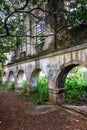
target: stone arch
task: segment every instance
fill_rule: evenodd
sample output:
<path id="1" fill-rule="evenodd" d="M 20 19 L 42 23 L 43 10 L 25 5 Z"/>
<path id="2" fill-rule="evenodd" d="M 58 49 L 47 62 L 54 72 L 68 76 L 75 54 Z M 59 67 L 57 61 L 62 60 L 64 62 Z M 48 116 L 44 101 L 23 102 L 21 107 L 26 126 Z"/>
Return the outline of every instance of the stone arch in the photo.
<path id="1" fill-rule="evenodd" d="M 23 80 L 26 80 L 26 75 L 23 70 L 19 70 L 18 74 L 17 75 L 17 86 L 18 88 L 22 88 L 22 84 Z"/>
<path id="2" fill-rule="evenodd" d="M 30 85 L 31 89 L 37 86 L 37 80 L 39 76 L 44 77 L 45 75 L 43 71 L 39 68 L 38 68 L 34 70 L 31 75 L 30 81 Z"/>
<path id="3" fill-rule="evenodd" d="M 13 71 L 10 71 L 9 74 L 8 78 L 9 82 L 14 82 L 15 81 L 15 77 Z"/>
<path id="4" fill-rule="evenodd" d="M 62 88 L 64 87 L 64 84 L 66 77 L 71 70 L 75 67 L 77 66 L 81 66 L 86 67 L 86 63 L 85 65 L 84 63 L 80 61 L 74 61 L 76 60 L 72 61 L 71 61 L 67 63 L 60 66 L 60 69 L 56 77 L 56 88 L 59 88 L 57 89 Z"/>
<path id="5" fill-rule="evenodd" d="M 65 93 L 64 88 L 64 83 L 66 78 L 68 74 L 73 68 L 77 66 L 81 66 L 86 67 L 86 65 L 81 62 L 77 61 L 72 61 L 68 63 L 67 63 L 64 65 L 60 66 L 60 69 L 57 75 L 56 82 L 56 86 L 57 98 L 58 102 L 63 103 L 64 101 L 64 91 Z"/>
<path id="6" fill-rule="evenodd" d="M 6 72 L 4 70 L 3 75 L 3 82 L 4 84 L 7 80 Z"/>

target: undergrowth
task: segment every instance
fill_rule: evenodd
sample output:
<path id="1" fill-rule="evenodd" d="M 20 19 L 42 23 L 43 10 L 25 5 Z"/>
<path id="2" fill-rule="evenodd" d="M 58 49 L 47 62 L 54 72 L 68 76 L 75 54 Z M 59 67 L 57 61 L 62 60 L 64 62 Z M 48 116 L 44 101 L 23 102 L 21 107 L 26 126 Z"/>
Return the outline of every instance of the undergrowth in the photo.
<path id="1" fill-rule="evenodd" d="M 5 90 L 5 89 L 10 90 L 11 90 L 11 91 L 15 89 L 14 84 L 14 82 L 10 82 L 8 83 L 0 83 L 0 89 Z"/>
<path id="2" fill-rule="evenodd" d="M 33 93 L 28 96 L 30 99 L 31 100 L 36 103 L 38 104 L 42 104 L 47 101 L 49 100 L 49 96 L 48 87 L 48 83 L 46 77 L 40 77 L 39 79 L 38 77 L 37 86 L 33 89 Z"/>
<path id="3" fill-rule="evenodd" d="M 26 92 L 27 85 L 27 81 L 25 80 L 23 80 L 22 83 L 22 93 L 25 94 Z"/>
<path id="4" fill-rule="evenodd" d="M 83 102 L 83 103 L 87 102 L 87 78 L 84 77 L 84 72 L 78 69 L 72 76 L 68 76 L 66 79 L 65 84 L 65 101 L 69 103 L 79 104 Z"/>

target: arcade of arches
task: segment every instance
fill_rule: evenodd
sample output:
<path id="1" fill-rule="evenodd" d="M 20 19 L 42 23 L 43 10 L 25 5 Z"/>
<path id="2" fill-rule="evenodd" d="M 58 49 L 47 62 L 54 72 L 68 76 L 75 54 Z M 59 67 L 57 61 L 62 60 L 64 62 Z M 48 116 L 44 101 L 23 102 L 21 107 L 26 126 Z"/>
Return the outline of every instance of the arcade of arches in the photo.
<path id="1" fill-rule="evenodd" d="M 38 58 L 30 60 L 23 61 L 15 64 L 8 65 L 3 67 L 3 82 L 10 81 L 14 81 L 15 83 L 15 87 L 17 88 L 22 86 L 22 81 L 25 80 L 27 81 L 27 89 L 28 91 L 37 85 L 37 80 L 40 75 L 45 76 L 47 77 L 49 88 L 50 99 L 53 101 L 62 101 L 63 99 L 63 93 L 60 97 L 59 91 L 64 87 L 64 84 L 66 77 L 71 70 L 72 69 L 75 67 L 80 65 L 86 68 L 87 66 L 87 49 L 71 48 L 68 50 L 67 48 L 65 51 L 61 51 L 50 54 L 49 55 L 41 56 Z M 74 51 L 71 51 L 72 50 Z"/>

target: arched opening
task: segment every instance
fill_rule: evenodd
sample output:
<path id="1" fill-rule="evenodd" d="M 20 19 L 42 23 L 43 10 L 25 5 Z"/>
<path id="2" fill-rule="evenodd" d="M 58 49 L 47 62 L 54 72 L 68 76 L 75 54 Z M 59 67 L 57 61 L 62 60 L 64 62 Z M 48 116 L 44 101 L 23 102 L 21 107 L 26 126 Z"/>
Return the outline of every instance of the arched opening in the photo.
<path id="1" fill-rule="evenodd" d="M 7 79 L 6 74 L 6 72 L 4 72 L 3 75 L 3 83 L 5 83 Z"/>
<path id="2" fill-rule="evenodd" d="M 45 77 L 45 73 L 40 70 L 42 69 L 35 69 L 32 73 L 31 77 L 30 82 L 31 89 L 37 86 L 37 81 L 39 77 Z"/>
<path id="3" fill-rule="evenodd" d="M 65 80 L 64 86 L 65 90 L 65 102 L 71 104 L 82 104 L 80 105 L 85 104 L 87 104 L 87 68 L 80 66 L 76 66 L 78 67 L 73 68 L 68 74 Z"/>
<path id="4" fill-rule="evenodd" d="M 48 85 L 48 81 L 44 72 L 42 71 L 40 70 L 42 69 L 37 69 L 35 70 L 34 70 L 31 76 L 30 83 L 31 88 L 31 92 L 30 97 L 32 101 L 38 104 L 42 104 L 47 101 L 48 101 L 49 97 Z"/>
<path id="5" fill-rule="evenodd" d="M 64 88 L 64 84 L 67 74 L 75 67 L 79 65 L 77 64 L 73 64 L 71 65 L 70 65 L 66 67 L 63 68 L 60 72 L 57 78 L 57 80 L 56 85 L 58 89 Z"/>
<path id="6" fill-rule="evenodd" d="M 18 73 L 17 78 L 17 86 L 18 88 L 22 88 L 22 84 L 25 79 L 26 81 L 26 76 L 24 72 L 25 71 L 20 70 Z"/>
<path id="7" fill-rule="evenodd" d="M 86 78 L 87 74 L 87 70 L 86 68 L 81 66 L 78 64 L 72 64 L 70 65 L 69 65 L 63 68 L 58 75 L 56 83 L 57 91 L 57 100 L 61 103 L 66 103 L 64 102 L 69 100 L 68 99 L 71 95 L 72 97 L 72 92 L 73 94 L 73 99 L 74 97 L 73 102 L 74 104 L 75 102 L 75 94 L 77 99 L 77 96 L 79 96 L 80 92 L 81 94 L 80 90 L 85 92 L 84 93 L 87 97 L 87 86 L 86 88 L 87 82 L 86 84 L 87 80 L 87 76 Z M 75 77 L 77 69 L 79 72 L 78 71 L 79 80 Z M 85 83 L 85 87 L 83 87 L 82 89 L 81 83 Z M 66 100 L 66 97 L 68 93 L 69 95 L 69 97 L 68 96 Z M 71 83 L 71 80 L 73 85 L 69 84 Z M 83 82 L 82 80 L 83 77 Z M 77 93 L 78 95 L 76 95 Z M 78 101 L 77 103 L 79 103 Z M 76 85 L 78 86 L 75 86 Z M 84 89 L 85 88 L 85 91 Z"/>
<path id="8" fill-rule="evenodd" d="M 8 79 L 9 77 L 9 82 L 14 82 L 15 81 L 15 77 L 12 71 L 10 71 L 9 75 Z"/>

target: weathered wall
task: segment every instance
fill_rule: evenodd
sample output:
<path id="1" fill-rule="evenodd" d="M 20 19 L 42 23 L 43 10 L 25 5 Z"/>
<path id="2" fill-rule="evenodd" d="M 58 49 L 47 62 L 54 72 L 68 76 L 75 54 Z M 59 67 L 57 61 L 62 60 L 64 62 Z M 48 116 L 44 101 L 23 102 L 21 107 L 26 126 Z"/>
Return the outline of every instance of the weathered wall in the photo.
<path id="1" fill-rule="evenodd" d="M 32 11 L 32 15 L 29 15 L 27 14 L 24 20 L 23 27 L 21 31 L 21 34 L 25 35 L 27 37 L 23 37 L 22 42 L 21 44 L 17 46 L 15 50 L 15 54 L 10 54 L 10 56 L 7 56 L 8 62 L 7 60 L 6 64 L 9 64 L 17 62 L 34 57 L 38 57 L 40 55 L 38 54 L 43 55 L 49 53 L 51 53 L 51 51 L 61 50 L 67 48 L 78 45 L 82 45 L 87 38 L 86 33 L 87 35 L 87 25 L 83 25 L 72 27 L 68 27 L 67 24 L 66 20 L 64 20 L 64 14 L 61 14 L 61 11 L 58 10 L 65 8 L 64 0 L 60 0 L 50 1 L 48 0 L 47 2 L 43 2 L 43 4 L 42 5 L 40 1 L 35 7 L 40 7 L 41 9 L 42 10 L 38 9 Z M 38 30 L 37 27 L 40 23 L 38 22 L 42 22 L 42 24 L 41 26 Z M 41 33 L 38 33 L 39 30 L 40 32 L 40 28 L 43 30 Z M 37 17 L 38 17 L 41 19 L 35 18 Z M 40 40 L 41 41 L 39 43 L 38 41 Z M 50 14 L 48 13 L 46 12 L 50 12 Z M 43 40 L 41 40 L 40 39 L 41 39 L 45 39 Z M 35 17 L 33 15 L 37 16 Z M 12 51 L 11 53 L 13 53 Z M 45 10 L 47 11 L 44 11 Z"/>
<path id="2" fill-rule="evenodd" d="M 6 81 L 9 81 L 9 73 L 12 72 L 13 72 L 15 79 L 15 83 L 16 87 L 18 87 L 17 80 L 17 76 L 19 71 L 22 70 L 26 76 L 27 82 L 27 86 L 28 90 L 32 88 L 31 76 L 34 71 L 39 69 L 41 71 L 45 74 L 48 80 L 50 96 L 50 98 L 56 100 L 57 97 L 58 99 L 58 95 L 56 93 L 59 89 L 63 87 L 65 79 L 69 71 L 74 67 L 78 65 L 81 65 L 87 67 L 87 44 L 84 44 L 84 46 L 77 46 L 72 48 L 66 49 L 62 51 L 58 51 L 53 53 L 36 58 L 29 60 L 21 62 L 6 66 L 3 67 L 3 76 L 4 76 L 5 73 L 5 77 L 3 77 L 3 78 L 4 82 L 6 78 Z"/>

